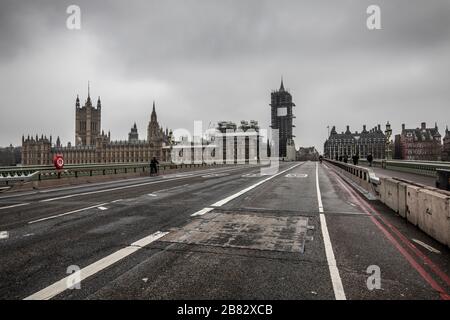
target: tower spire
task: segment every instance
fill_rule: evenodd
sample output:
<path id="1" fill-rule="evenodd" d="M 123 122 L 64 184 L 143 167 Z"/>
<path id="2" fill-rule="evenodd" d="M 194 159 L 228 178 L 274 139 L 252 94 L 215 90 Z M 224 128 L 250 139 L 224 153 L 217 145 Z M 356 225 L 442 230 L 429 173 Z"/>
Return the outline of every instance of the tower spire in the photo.
<path id="1" fill-rule="evenodd" d="M 88 97 L 90 97 L 90 82 L 88 79 Z"/>
<path id="2" fill-rule="evenodd" d="M 281 76 L 281 81 L 280 90 L 278 91 L 284 91 L 285 90 L 284 87 L 283 80 L 283 76 Z"/>

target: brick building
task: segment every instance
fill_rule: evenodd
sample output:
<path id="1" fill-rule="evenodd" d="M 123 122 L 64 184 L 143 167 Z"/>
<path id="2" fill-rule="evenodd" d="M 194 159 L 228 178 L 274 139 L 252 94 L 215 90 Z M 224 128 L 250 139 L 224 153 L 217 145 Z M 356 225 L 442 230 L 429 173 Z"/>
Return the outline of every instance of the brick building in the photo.
<path id="1" fill-rule="evenodd" d="M 443 144 L 442 159 L 440 160 L 445 161 L 450 161 L 450 132 L 447 126 L 445 133 L 445 135 L 443 139 Z"/>
<path id="2" fill-rule="evenodd" d="M 410 129 L 406 129 L 405 124 L 402 124 L 402 129 L 401 133 L 395 136 L 395 158 L 405 160 L 414 160 L 437 161 L 441 160 L 442 152 L 441 136 L 438 130 L 437 124 L 432 128 L 427 128 L 425 122 L 422 122 L 420 128 Z"/>

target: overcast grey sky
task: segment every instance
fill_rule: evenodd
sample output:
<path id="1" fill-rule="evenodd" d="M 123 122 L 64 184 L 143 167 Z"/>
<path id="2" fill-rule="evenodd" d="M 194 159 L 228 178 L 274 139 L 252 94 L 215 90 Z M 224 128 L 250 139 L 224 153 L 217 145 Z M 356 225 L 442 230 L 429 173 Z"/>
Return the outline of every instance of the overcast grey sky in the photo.
<path id="1" fill-rule="evenodd" d="M 87 94 L 87 81 L 91 80 L 91 97 L 102 96 L 102 129 L 111 130 L 112 139 L 126 139 L 133 122 L 137 123 L 140 137 L 145 138 L 153 100 L 155 99 L 159 122 L 165 127 L 193 129 L 193 120 L 203 120 L 207 128 L 209 121 L 255 119 L 265 128 L 269 125 L 271 90 L 279 88 L 281 74 L 295 101 L 296 147 L 315 145 L 321 151 L 329 126 L 336 125 L 338 131 L 344 131 L 347 124 L 354 130 L 361 131 L 363 123 L 370 127 L 390 121 L 396 134 L 404 121 L 410 127 L 418 127 L 423 120 L 431 126 L 437 121 L 442 135 L 450 119 L 450 0 L 425 0 L 284 1 L 244 0 L 46 1 L 0 0 L 0 145 L 20 144 L 22 134 L 42 134 L 60 136 L 64 144 L 74 140 L 75 97 L 78 93 L 83 102 Z M 382 30 L 369 31 L 366 27 L 366 9 L 371 3 L 381 6 Z M 66 25 L 66 8 L 72 4 L 81 6 L 81 30 L 67 30 Z"/>

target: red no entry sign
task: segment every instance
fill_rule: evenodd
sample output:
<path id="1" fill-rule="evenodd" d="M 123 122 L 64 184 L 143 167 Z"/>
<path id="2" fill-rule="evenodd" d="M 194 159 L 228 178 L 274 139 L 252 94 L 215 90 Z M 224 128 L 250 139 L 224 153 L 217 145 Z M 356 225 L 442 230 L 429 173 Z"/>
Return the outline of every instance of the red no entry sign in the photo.
<path id="1" fill-rule="evenodd" d="M 55 155 L 53 161 L 54 165 L 56 169 L 63 169 L 64 164 L 64 160 L 62 155 Z"/>

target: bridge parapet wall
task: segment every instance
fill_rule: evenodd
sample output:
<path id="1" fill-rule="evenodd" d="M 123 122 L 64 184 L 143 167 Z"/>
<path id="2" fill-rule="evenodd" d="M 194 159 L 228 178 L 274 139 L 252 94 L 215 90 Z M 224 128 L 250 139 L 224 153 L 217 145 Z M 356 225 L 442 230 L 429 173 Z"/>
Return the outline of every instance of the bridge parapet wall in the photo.
<path id="1" fill-rule="evenodd" d="M 385 177 L 377 178 L 370 169 L 340 162 L 327 160 L 326 161 L 339 169 L 338 171 L 349 178 L 367 191 L 377 196 L 378 199 L 388 207 L 412 224 L 416 226 L 433 238 L 442 243 L 450 247 L 450 192 L 402 179 Z"/>

